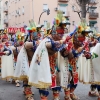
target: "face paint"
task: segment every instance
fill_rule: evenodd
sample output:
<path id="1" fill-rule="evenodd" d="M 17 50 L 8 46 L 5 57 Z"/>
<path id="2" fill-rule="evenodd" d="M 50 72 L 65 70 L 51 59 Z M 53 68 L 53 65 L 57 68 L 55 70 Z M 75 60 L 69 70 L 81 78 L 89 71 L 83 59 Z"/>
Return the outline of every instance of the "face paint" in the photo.
<path id="1" fill-rule="evenodd" d="M 85 37 L 78 37 L 78 40 L 81 42 L 85 41 Z"/>

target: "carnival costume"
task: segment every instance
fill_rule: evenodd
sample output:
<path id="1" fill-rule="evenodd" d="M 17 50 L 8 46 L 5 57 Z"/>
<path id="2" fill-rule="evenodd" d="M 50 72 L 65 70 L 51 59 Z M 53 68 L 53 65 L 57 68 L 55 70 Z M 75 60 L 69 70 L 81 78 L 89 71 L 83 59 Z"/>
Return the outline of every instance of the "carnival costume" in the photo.
<path id="1" fill-rule="evenodd" d="M 29 84 L 35 86 L 37 88 L 39 88 L 40 96 L 41 96 L 41 100 L 47 100 L 47 97 L 49 93 L 47 90 L 47 88 L 51 87 L 53 91 L 53 94 L 54 100 L 59 100 L 59 92 L 61 91 L 61 87 L 58 80 L 59 76 L 58 77 L 59 72 L 59 68 L 57 66 L 57 62 L 56 64 L 57 59 L 58 51 L 61 51 L 64 47 L 65 49 L 65 43 L 64 45 L 65 40 L 62 40 L 62 38 L 64 34 L 64 30 L 67 23 L 64 17 L 60 14 L 59 15 L 58 14 L 56 19 L 55 17 L 54 24 L 50 33 L 52 33 L 44 39 L 39 45 L 35 52 L 34 56 L 33 56 L 29 71 Z M 55 36 L 59 37 L 60 39 L 57 40 Z M 60 18 L 60 19 L 59 21 L 58 15 Z"/>
<path id="2" fill-rule="evenodd" d="M 93 84 L 95 85 L 91 85 L 91 91 L 89 93 L 90 96 L 94 96 L 92 95 L 98 96 L 98 94 L 95 90 L 95 86 L 96 88 L 95 84 L 99 84 L 99 79 L 100 81 L 99 76 L 99 67 L 98 69 L 99 62 L 99 58 L 100 60 L 99 55 L 100 55 L 99 52 L 100 51 L 99 48 L 100 44 L 95 41 L 88 41 L 88 45 L 86 49 L 87 49 L 88 53 L 89 51 L 91 56 L 87 59 L 85 58 L 81 55 L 78 61 L 79 71 L 79 81 L 85 83 L 86 83 L 90 84 L 88 83 Z M 100 91 L 100 86 L 97 86 L 99 91 Z M 100 99 L 99 97 L 98 100 Z"/>
<path id="3" fill-rule="evenodd" d="M 9 46 L 8 38 L 6 34 L 4 34 L 2 38 L 2 42 L 3 40 L 2 44 L 2 48 L 1 52 L 4 53 L 5 53 L 5 54 L 1 56 L 1 65 L 2 69 L 1 74 L 2 79 L 7 79 L 5 80 L 13 78 L 14 70 L 14 61 L 13 52 L 11 46 Z M 8 41 L 5 41 L 6 40 Z"/>
<path id="4" fill-rule="evenodd" d="M 72 39 L 74 40 L 68 41 L 67 40 L 68 44 L 68 45 L 65 51 L 67 50 L 67 55 L 65 52 L 65 55 L 63 50 L 62 55 L 65 59 L 67 56 L 69 63 L 69 71 L 71 76 L 70 83 L 67 87 L 66 85 L 65 92 L 65 100 L 75 100 L 79 99 L 79 98 L 75 96 L 74 91 L 76 89 L 78 81 L 78 73 L 77 60 L 79 56 L 83 53 L 86 58 L 89 58 L 91 56 L 89 52 L 85 51 L 87 54 L 87 56 L 84 52 L 84 51 L 87 47 L 87 44 L 89 43 L 85 42 L 85 36 L 88 34 L 85 34 L 90 32 L 90 30 L 86 31 L 86 29 L 91 29 L 85 26 L 85 28 L 83 28 L 82 24 L 84 23 L 82 22 L 81 21 L 81 26 L 78 26 L 78 27 L 75 34 L 74 34 Z"/>
<path id="5" fill-rule="evenodd" d="M 23 80 L 23 83 L 24 91 L 23 91 L 25 95 L 28 100 L 33 100 L 33 94 L 31 90 L 31 86 L 29 85 L 28 84 L 28 74 L 29 68 L 31 61 L 31 60 L 36 49 L 38 45 L 37 46 L 37 42 L 39 38 L 38 36 L 37 36 L 40 30 L 38 30 L 39 28 L 42 29 L 40 27 L 36 27 L 35 23 L 33 22 L 29 23 L 32 25 L 30 26 L 32 27 L 28 28 L 29 35 L 28 33 L 29 38 L 26 39 L 25 40 L 25 42 L 18 55 L 16 66 L 16 68 L 14 76 L 19 79 Z M 27 42 L 28 44 L 30 42 L 31 44 L 32 42 L 32 47 L 30 48 L 26 48 Z M 27 41 L 27 39 L 29 39 L 29 42 L 28 43 Z"/>

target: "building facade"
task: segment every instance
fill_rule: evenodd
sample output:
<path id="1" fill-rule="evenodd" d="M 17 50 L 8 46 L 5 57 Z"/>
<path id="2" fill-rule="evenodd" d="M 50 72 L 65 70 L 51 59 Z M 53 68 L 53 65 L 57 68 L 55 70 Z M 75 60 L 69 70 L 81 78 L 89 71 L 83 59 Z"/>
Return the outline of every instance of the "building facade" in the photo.
<path id="1" fill-rule="evenodd" d="M 76 11 L 80 10 L 77 4 L 74 1 L 76 0 L 52 0 L 54 1 L 48 0 L 40 0 L 42 1 L 38 0 L 1 0 L 3 1 L 2 5 L 3 3 L 3 8 L 2 8 L 3 13 L 2 18 L 4 22 L 4 26 L 7 27 L 21 27 L 25 25 L 29 26 L 29 20 L 33 19 L 38 25 L 40 15 L 42 12 L 47 10 L 50 9 L 50 13 L 48 16 L 46 12 L 42 14 L 41 18 L 40 19 L 40 24 L 44 24 L 44 25 L 48 22 L 52 23 L 50 24 L 52 25 L 54 17 L 56 17 L 56 14 L 58 10 L 62 10 L 63 11 L 63 15 L 69 20 L 71 24 L 70 26 L 70 30 L 72 30 L 74 28 L 74 24 L 79 24 L 80 20 L 79 16 L 77 12 L 73 11 L 73 4 L 74 6 Z M 99 32 L 100 28 L 100 19 L 99 15 L 100 15 L 99 13 L 100 9 L 100 3 L 95 0 L 91 0 L 91 3 L 89 5 L 90 7 L 88 12 L 87 13 L 87 21 L 90 26 L 94 26 Z"/>

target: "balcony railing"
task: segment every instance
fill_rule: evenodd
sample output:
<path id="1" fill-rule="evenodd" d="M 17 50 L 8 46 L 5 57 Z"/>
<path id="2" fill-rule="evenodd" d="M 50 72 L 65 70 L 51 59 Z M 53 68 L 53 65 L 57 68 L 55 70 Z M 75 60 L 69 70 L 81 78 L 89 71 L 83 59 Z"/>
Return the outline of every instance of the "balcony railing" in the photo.
<path id="1" fill-rule="evenodd" d="M 68 2 L 70 0 L 57 0 L 60 2 Z"/>
<path id="2" fill-rule="evenodd" d="M 91 4 L 97 4 L 97 0 L 91 0 L 90 3 Z"/>
<path id="3" fill-rule="evenodd" d="M 89 13 L 89 18 L 92 19 L 97 19 L 99 17 L 99 13 Z"/>

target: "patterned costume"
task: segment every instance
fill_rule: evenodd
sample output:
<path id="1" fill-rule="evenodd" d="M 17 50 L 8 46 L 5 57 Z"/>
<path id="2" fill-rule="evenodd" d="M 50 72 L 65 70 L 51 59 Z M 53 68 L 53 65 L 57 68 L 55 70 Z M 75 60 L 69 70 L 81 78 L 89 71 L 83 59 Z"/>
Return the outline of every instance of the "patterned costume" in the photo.
<path id="1" fill-rule="evenodd" d="M 45 97 L 45 100 L 47 100 L 48 92 L 46 89 L 49 87 L 51 87 L 53 91 L 53 94 L 54 100 L 59 100 L 59 92 L 61 91 L 61 87 L 58 80 L 59 78 L 59 68 L 57 66 L 56 58 L 57 56 L 55 55 L 58 55 L 57 52 L 60 51 L 64 48 L 65 48 L 65 44 L 63 43 L 66 41 L 62 39 L 62 38 L 64 34 L 65 27 L 67 23 L 64 19 L 63 21 L 61 16 L 61 22 L 59 23 L 58 21 L 58 24 L 56 19 L 54 20 L 56 20 L 54 26 L 52 28 L 51 34 L 44 39 L 39 45 L 35 52 L 33 57 L 32 60 L 29 71 L 29 84 L 34 86 L 38 88 L 39 88 L 40 96 L 41 96 L 41 100 L 43 100 Z M 58 40 L 56 38 L 57 36 Z"/>
<path id="2" fill-rule="evenodd" d="M 25 95 L 28 100 L 33 100 L 33 94 L 31 90 L 31 86 L 29 85 L 28 84 L 28 73 L 30 64 L 35 51 L 38 45 L 39 41 L 39 36 L 38 38 L 39 29 L 38 31 L 39 28 L 42 29 L 39 27 L 36 27 L 34 22 L 30 22 L 30 24 L 32 24 L 30 28 L 27 29 L 29 33 L 28 32 L 28 36 L 29 38 L 25 39 L 25 43 L 24 44 L 21 49 L 18 55 L 16 66 L 14 77 L 18 79 L 24 80 L 23 81 L 23 83 L 24 91 L 23 91 Z M 26 47 L 31 43 L 32 44 L 31 47 Z M 29 39 L 29 42 L 27 42 L 26 43 L 27 39 Z"/>
<path id="3" fill-rule="evenodd" d="M 2 67 L 1 75 L 2 79 L 8 79 L 13 78 L 14 68 L 14 61 L 13 52 L 11 46 L 9 46 L 8 38 L 6 34 L 2 37 L 2 42 L 3 40 L 2 45 L 2 46 L 1 50 L 2 48 L 1 52 L 4 53 L 5 53 L 5 54 L 1 56 L 1 69 Z"/>

